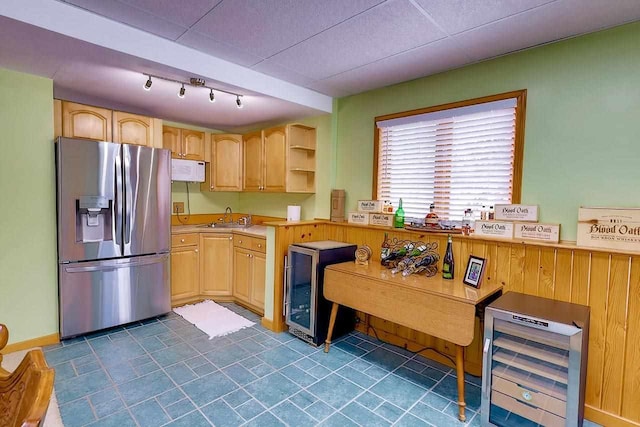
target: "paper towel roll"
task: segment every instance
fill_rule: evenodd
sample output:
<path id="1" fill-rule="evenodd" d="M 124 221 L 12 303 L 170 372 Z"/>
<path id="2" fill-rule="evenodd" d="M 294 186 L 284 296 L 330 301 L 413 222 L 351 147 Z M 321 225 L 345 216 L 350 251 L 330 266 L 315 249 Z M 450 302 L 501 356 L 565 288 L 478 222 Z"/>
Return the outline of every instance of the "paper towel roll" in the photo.
<path id="1" fill-rule="evenodd" d="M 301 207 L 297 205 L 289 205 L 287 208 L 287 221 L 300 221 Z"/>

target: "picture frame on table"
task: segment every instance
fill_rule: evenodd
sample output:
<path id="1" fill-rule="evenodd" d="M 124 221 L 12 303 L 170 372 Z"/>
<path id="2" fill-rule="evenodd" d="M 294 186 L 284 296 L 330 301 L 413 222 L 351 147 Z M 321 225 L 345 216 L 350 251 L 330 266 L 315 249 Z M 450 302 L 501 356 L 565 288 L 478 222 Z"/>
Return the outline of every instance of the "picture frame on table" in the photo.
<path id="1" fill-rule="evenodd" d="M 463 280 L 463 284 L 464 283 L 475 288 L 479 288 L 482 280 L 486 262 L 486 259 L 470 255 Z"/>

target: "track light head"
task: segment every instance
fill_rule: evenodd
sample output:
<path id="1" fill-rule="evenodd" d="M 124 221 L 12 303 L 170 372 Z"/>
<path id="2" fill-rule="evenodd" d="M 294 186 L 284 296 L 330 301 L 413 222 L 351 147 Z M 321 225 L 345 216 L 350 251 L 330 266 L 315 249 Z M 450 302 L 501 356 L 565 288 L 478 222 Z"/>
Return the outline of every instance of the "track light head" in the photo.
<path id="1" fill-rule="evenodd" d="M 151 75 L 150 77 L 149 75 L 148 79 L 145 84 L 144 87 L 145 90 L 149 91 L 152 85 Z"/>
<path id="2" fill-rule="evenodd" d="M 215 101 L 215 96 L 213 92 L 213 89 L 210 89 L 209 99 L 211 103 L 214 103 Z"/>
<path id="3" fill-rule="evenodd" d="M 185 89 L 184 84 L 182 84 L 182 86 L 180 90 L 178 95 L 180 98 L 184 98 L 186 90 Z"/>
<path id="4" fill-rule="evenodd" d="M 237 108 L 241 109 L 242 107 L 243 109 L 243 105 L 240 99 L 240 97 L 241 96 L 237 95 L 236 104 L 237 104 Z"/>

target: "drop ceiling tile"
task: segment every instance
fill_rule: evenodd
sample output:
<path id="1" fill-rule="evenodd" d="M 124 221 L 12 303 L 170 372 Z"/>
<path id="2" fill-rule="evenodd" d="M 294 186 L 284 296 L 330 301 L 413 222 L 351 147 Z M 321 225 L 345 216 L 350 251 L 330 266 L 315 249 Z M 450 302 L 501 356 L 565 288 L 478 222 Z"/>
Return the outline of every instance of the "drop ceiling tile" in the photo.
<path id="1" fill-rule="evenodd" d="M 598 0 L 560 0 L 518 15 L 454 36 L 455 40 L 467 47 L 467 53 L 476 61 L 482 60 L 511 52 L 577 35 L 591 32 L 640 19 L 640 0 L 612 0 L 605 2 Z"/>
<path id="2" fill-rule="evenodd" d="M 445 36 L 407 0 L 391 0 L 309 39 L 270 58 L 266 62 L 278 64 L 310 78 L 319 80 L 431 42 Z"/>
<path id="3" fill-rule="evenodd" d="M 344 72 L 323 80 L 314 82 L 309 87 L 320 92 L 336 97 L 346 96 L 434 74 L 462 66 L 472 61 L 463 48 L 450 39 L 444 39 L 400 54 L 391 56 L 355 69 Z"/>
<path id="4" fill-rule="evenodd" d="M 151 14 L 139 9 L 120 2 L 116 0 L 66 0 L 66 2 L 113 20 L 120 22 L 145 31 L 172 40 L 174 40 L 186 31 L 186 27 Z"/>
<path id="5" fill-rule="evenodd" d="M 222 0 L 182 0 L 178 1 L 174 0 L 119 0 L 124 3 L 128 4 L 156 16 L 178 24 L 183 26 L 190 27 L 211 10 L 219 4 Z"/>
<path id="6" fill-rule="evenodd" d="M 211 38 L 205 35 L 195 31 L 189 30 L 176 41 L 183 45 L 219 58 L 225 60 L 244 66 L 251 66 L 263 60 L 263 58 L 259 57 L 238 49 L 225 43 Z"/>
<path id="7" fill-rule="evenodd" d="M 516 14 L 555 0 L 415 0 L 438 24 L 445 31 L 449 34 L 455 34 Z"/>
<path id="8" fill-rule="evenodd" d="M 315 80 L 299 74 L 276 63 L 264 61 L 253 66 L 252 69 L 282 80 L 301 86 L 307 86 Z"/>
<path id="9" fill-rule="evenodd" d="M 328 28 L 383 2 L 383 0 L 275 0 L 234 0 L 223 2 L 195 25 L 193 29 L 255 55 L 267 58 Z"/>

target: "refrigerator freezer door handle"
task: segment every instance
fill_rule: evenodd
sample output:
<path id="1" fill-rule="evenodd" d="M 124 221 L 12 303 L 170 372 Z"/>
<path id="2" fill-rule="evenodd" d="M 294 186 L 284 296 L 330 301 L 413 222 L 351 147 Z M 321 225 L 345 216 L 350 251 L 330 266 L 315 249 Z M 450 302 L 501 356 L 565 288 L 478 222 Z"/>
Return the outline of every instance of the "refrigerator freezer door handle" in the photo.
<path id="1" fill-rule="evenodd" d="M 114 269 L 134 267 L 155 264 L 162 261 L 163 259 L 168 258 L 168 254 L 161 255 L 145 257 L 144 259 L 108 261 L 100 261 L 96 263 L 91 263 L 91 265 L 81 266 L 65 266 L 65 271 L 69 273 L 90 272 L 95 271 L 116 270 Z"/>
<path id="2" fill-rule="evenodd" d="M 132 196 L 131 176 L 130 172 L 131 166 L 131 160 L 129 150 L 123 150 L 124 172 L 125 179 L 124 180 L 124 191 L 125 195 L 124 206 L 124 219 L 123 223 L 124 227 L 124 244 L 126 245 L 130 243 L 131 239 L 131 221 L 133 197 Z"/>
<path id="3" fill-rule="evenodd" d="M 122 191 L 122 180 L 121 157 L 119 153 L 115 159 L 115 169 L 114 173 L 115 181 L 115 188 L 114 192 L 115 198 L 114 206 L 112 208 L 112 214 L 114 219 L 112 226 L 112 233 L 117 246 L 122 246 L 122 223 L 123 219 L 122 214 L 123 207 L 122 206 L 123 198 Z M 120 253 L 122 253 L 122 249 L 120 249 Z"/>

